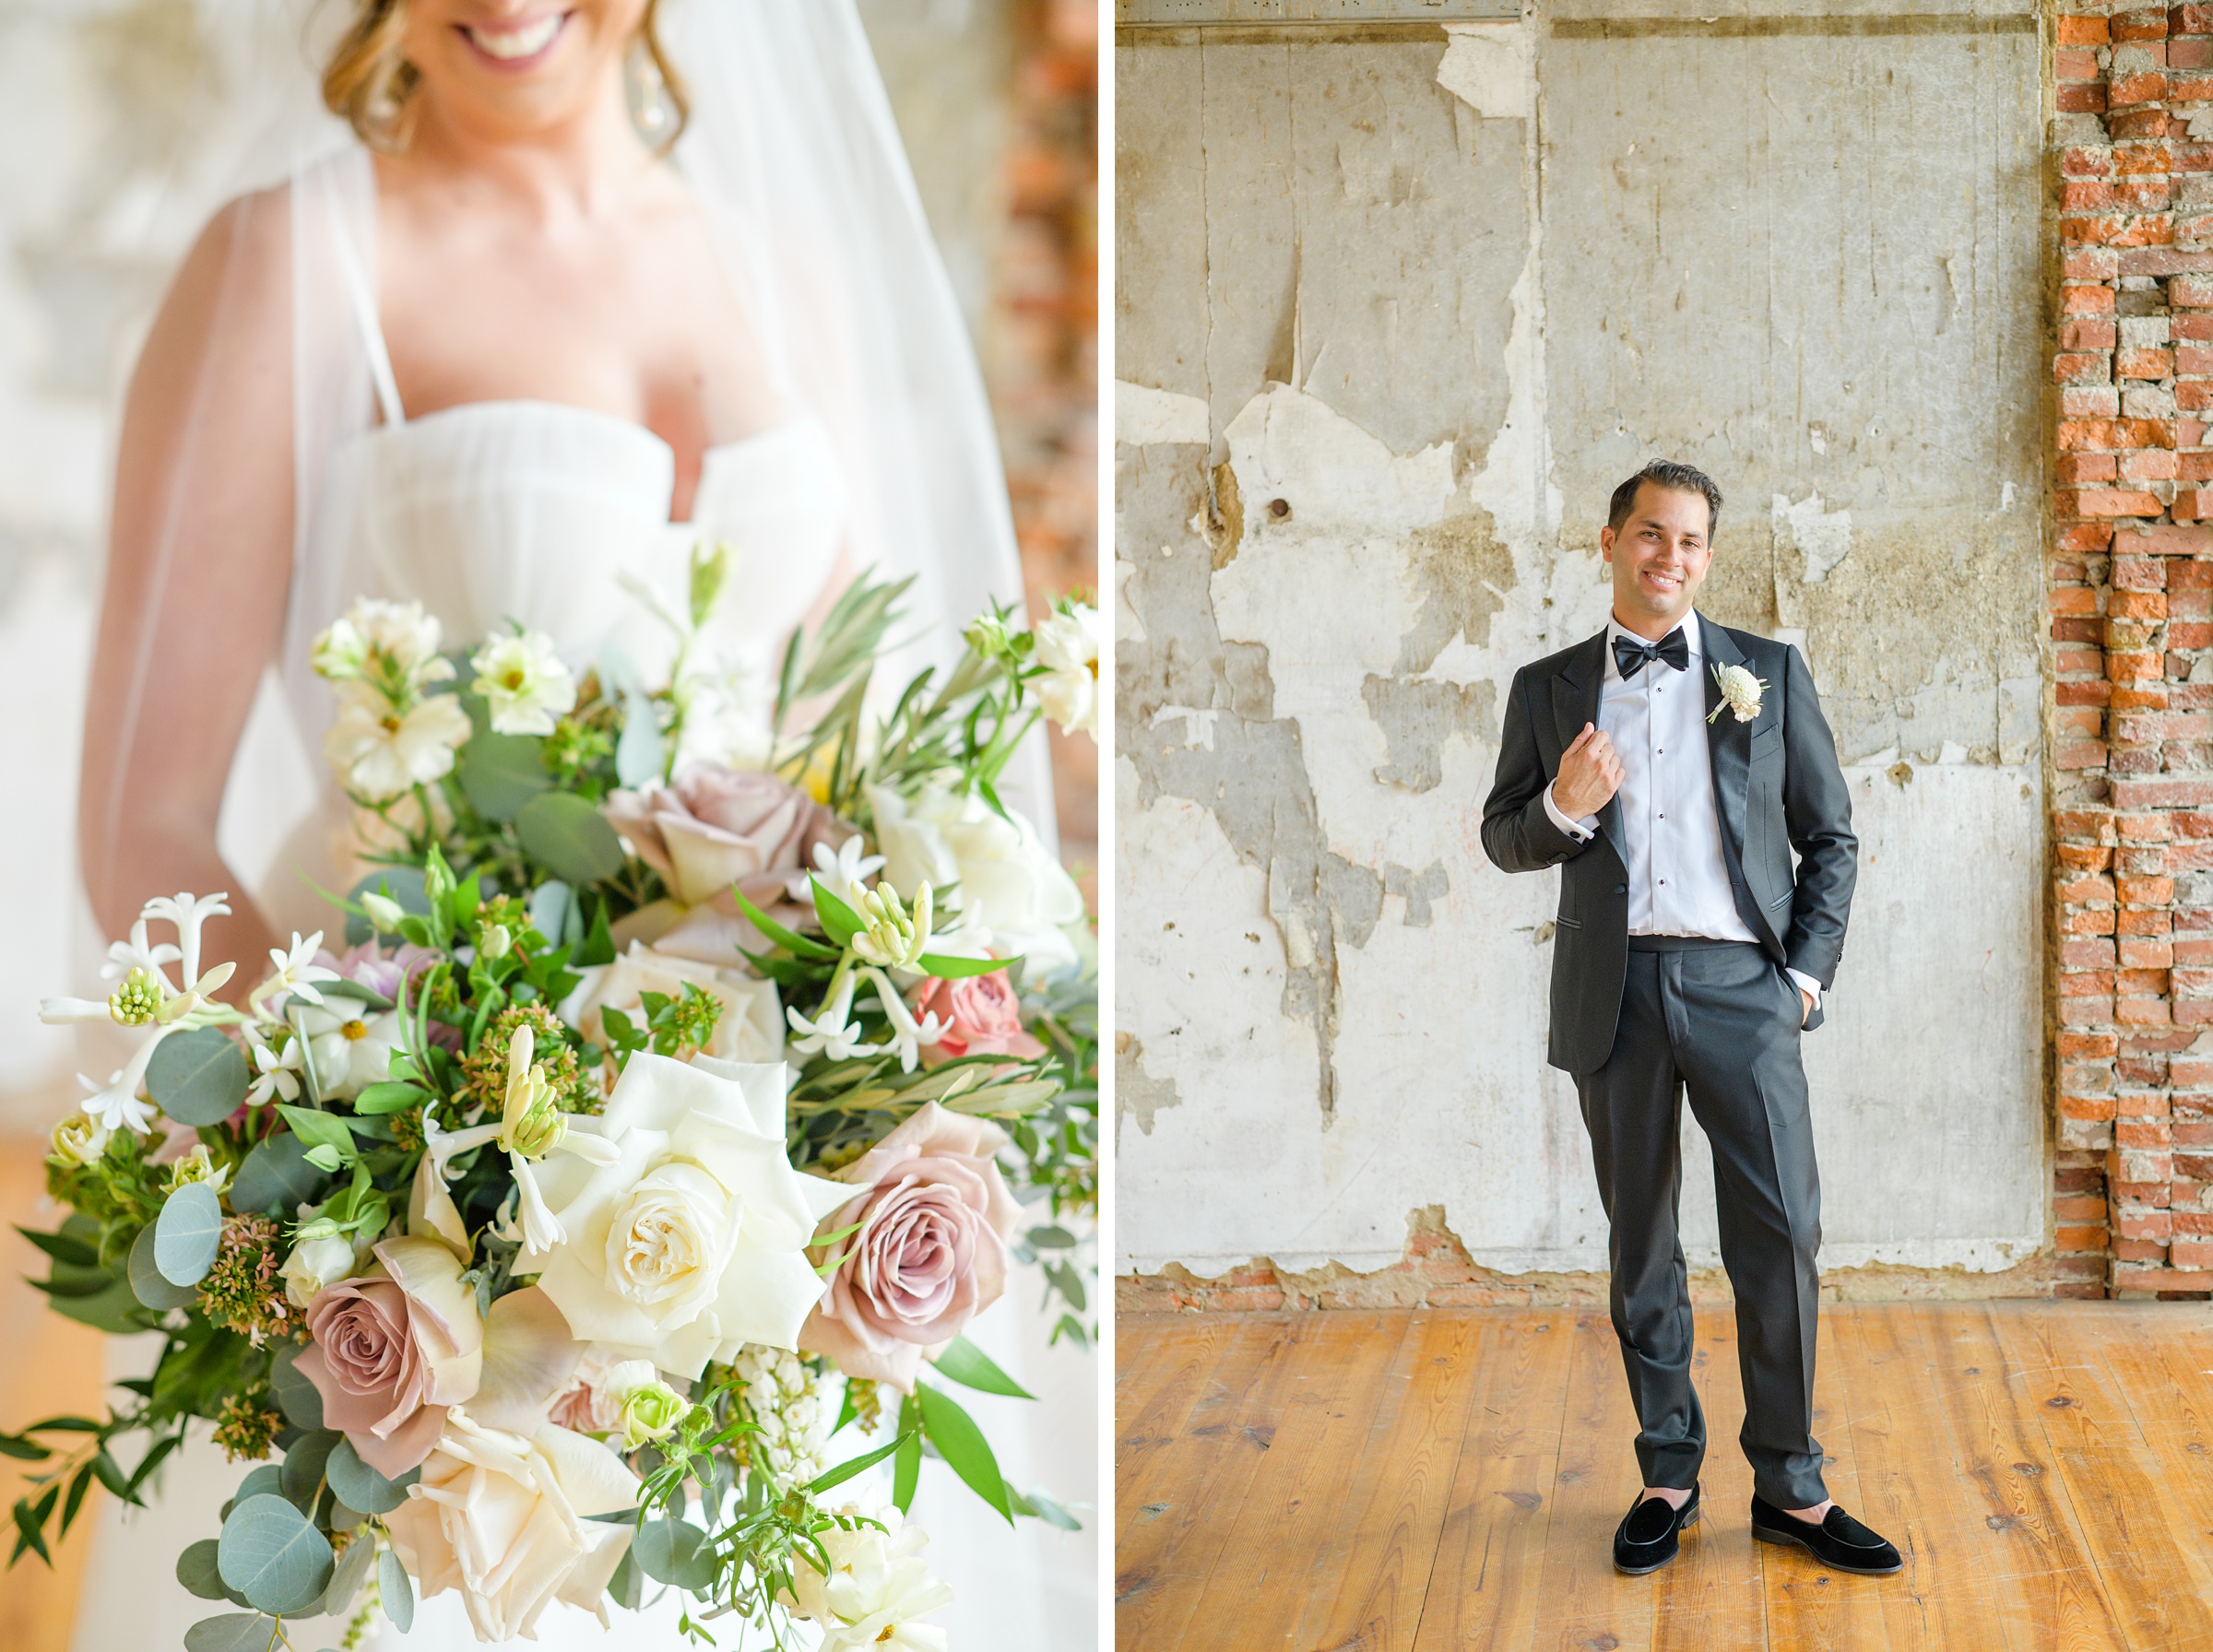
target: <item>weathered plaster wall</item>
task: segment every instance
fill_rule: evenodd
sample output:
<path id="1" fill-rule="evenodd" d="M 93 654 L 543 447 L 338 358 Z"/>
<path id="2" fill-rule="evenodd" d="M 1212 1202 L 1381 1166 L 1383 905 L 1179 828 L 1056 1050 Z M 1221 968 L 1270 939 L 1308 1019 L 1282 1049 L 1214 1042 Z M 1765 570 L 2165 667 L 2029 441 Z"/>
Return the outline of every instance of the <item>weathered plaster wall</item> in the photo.
<path id="1" fill-rule="evenodd" d="M 1825 1030 L 1806 1041 L 1824 1179 L 1825 1266 L 2008 1270 L 2048 1245 L 2041 887 L 2039 59 L 2032 16 L 1905 21 L 1824 2 L 1711 22 L 1653 6 L 1641 18 L 1290 31 L 1123 30 L 1118 167 L 1119 1218 L 1124 1269 L 1219 1275 L 1262 1256 L 1289 1270 L 1385 1268 L 1439 1225 L 1476 1269 L 1511 1276 L 1604 1268 L 1604 1233 L 1571 1084 L 1542 1060 L 1554 876 L 1506 879 L 1483 857 L 1476 829 L 1512 670 L 1598 628 L 1609 603 L 1595 540 L 1612 485 L 1654 454 L 1701 464 L 1730 495 L 1702 607 L 1720 620 L 1803 643 L 1838 732 L 1864 847 L 1853 935 Z M 1714 1258 L 1710 1171 L 1686 1121 L 1686 1243 L 1695 1264 Z"/>

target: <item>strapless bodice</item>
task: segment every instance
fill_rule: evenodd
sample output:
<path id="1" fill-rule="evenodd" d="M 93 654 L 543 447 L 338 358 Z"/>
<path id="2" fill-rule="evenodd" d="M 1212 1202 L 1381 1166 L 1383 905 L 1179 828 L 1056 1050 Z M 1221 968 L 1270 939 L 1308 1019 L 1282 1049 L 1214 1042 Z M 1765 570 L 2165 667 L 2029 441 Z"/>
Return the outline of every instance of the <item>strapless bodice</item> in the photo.
<path id="1" fill-rule="evenodd" d="M 531 400 L 471 403 L 370 430 L 342 453 L 326 531 L 356 586 L 346 595 L 418 599 L 442 621 L 449 646 L 480 637 L 511 620 L 548 633 L 574 664 L 587 664 L 612 640 L 652 676 L 671 653 L 672 638 L 624 583 L 627 574 L 680 614 L 686 606 L 691 550 L 702 542 L 729 546 L 732 565 L 707 633 L 716 645 L 766 650 L 792 630 L 821 594 L 835 564 L 845 521 L 845 493 L 834 454 L 820 423 L 804 418 L 706 451 L 690 522 L 669 522 L 675 456 L 666 442 L 642 426 L 590 409 Z"/>

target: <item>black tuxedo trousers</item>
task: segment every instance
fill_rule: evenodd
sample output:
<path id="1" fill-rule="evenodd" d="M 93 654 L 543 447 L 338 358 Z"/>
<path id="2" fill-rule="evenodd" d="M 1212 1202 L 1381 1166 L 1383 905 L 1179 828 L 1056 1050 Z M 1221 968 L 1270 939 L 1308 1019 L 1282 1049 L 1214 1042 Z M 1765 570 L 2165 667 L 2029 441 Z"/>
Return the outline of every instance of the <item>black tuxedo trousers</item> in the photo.
<path id="1" fill-rule="evenodd" d="M 1640 1427 L 1635 1447 L 1646 1485 L 1689 1488 L 1706 1453 L 1705 1420 L 1690 1378 L 1692 1318 L 1678 1230 L 1680 1111 L 1686 1098 L 1713 1148 L 1722 1257 L 1735 1296 L 1746 1417 L 1740 1438 L 1760 1497 L 1787 1509 L 1824 1501 L 1820 1447 L 1810 1433 L 1818 1292 L 1819 1188 L 1799 1044 L 1805 1005 L 1785 964 L 1829 986 L 1840 957 L 1857 865 L 1848 789 L 1809 674 L 1795 649 L 1700 620 L 1706 666 L 1742 665 L 1767 684 L 1757 716 L 1739 721 L 1707 681 L 1709 764 L 1733 898 L 1752 941 L 1628 935 L 1623 810 L 1614 802 L 1600 811 L 1598 835 L 1581 843 L 1553 825 L 1542 804 L 1567 745 L 1599 714 L 1604 671 L 1604 633 L 1518 672 L 1509 698 L 1497 780 L 1485 809 L 1483 842 L 1492 860 L 1509 873 L 1559 867 L 1563 881 L 1554 944 L 1549 1058 L 1574 1075 L 1610 1232 L 1611 1311 Z"/>

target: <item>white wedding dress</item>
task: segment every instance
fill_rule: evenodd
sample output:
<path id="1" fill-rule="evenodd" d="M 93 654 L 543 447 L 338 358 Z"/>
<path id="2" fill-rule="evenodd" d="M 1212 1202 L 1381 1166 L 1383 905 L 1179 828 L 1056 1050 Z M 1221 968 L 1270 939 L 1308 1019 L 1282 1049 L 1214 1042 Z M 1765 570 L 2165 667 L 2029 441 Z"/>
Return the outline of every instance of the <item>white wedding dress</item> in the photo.
<path id="1" fill-rule="evenodd" d="M 805 415 L 706 452 L 690 522 L 672 523 L 673 451 L 651 431 L 602 412 L 538 401 L 474 402 L 408 419 L 397 395 L 373 300 L 373 258 L 331 218 L 335 244 L 382 419 L 332 453 L 302 555 L 310 590 L 329 612 L 294 614 L 291 634 L 312 633 L 357 596 L 419 600 L 441 621 L 449 648 L 513 620 L 547 633 L 573 666 L 594 664 L 612 643 L 652 676 L 674 641 L 624 582 L 626 574 L 682 612 L 693 545 L 730 545 L 733 563 L 707 634 L 721 648 L 768 654 L 822 596 L 845 544 L 846 505 L 840 460 L 822 423 Z M 325 686 L 294 669 L 266 681 L 234 765 L 224 810 L 226 857 L 245 875 L 263 869 L 255 897 L 282 929 L 325 927 L 336 914 L 297 874 L 343 890 L 344 866 L 325 861 L 346 814 L 319 759 L 305 766 L 329 714 Z M 72 1652 L 171 1652 L 193 1622 L 232 1608 L 191 1597 L 172 1577 L 173 1558 L 189 1543 L 219 1530 L 219 1511 L 250 1465 L 227 1465 L 202 1434 L 164 1469 L 159 1499 L 145 1512 L 103 1508 Z M 929 1556 L 964 1601 L 932 1621 L 973 1625 L 954 1637 L 963 1652 L 1055 1645 L 1047 1598 L 1082 1590 L 1080 1550 L 1028 1521 L 1012 1533 L 933 1461 L 913 1514 L 935 1537 Z M 584 1612 L 553 1605 L 537 1628 L 542 1646 L 657 1649 L 682 1646 L 673 1597 L 640 1616 L 614 1612 L 612 1635 Z M 1013 1375 L 1066 1364 L 1065 1350 L 1045 1354 L 1029 1278 L 1018 1275 L 1012 1292 L 970 1331 Z M 974 1397 L 1015 1484 L 1038 1484 L 1030 1436 L 1046 1424 L 1044 1457 L 1077 1463 L 1092 1456 L 1088 1436 L 1065 1458 L 1035 1406 Z M 477 1644 L 455 1594 L 421 1602 L 411 1634 L 398 1638 L 380 1618 L 369 1646 L 453 1652 Z M 150 1338 L 111 1342 L 111 1376 L 143 1375 L 160 1349 Z M 337 1645 L 344 1627 L 337 1620 L 306 1620 L 291 1633 L 296 1652 Z M 1089 1417 L 1088 1372 L 1067 1368 L 1060 1416 Z M 367 156 L 357 148 L 322 164 L 366 170 Z M 1055 1545 L 1061 1579 L 1048 1586 L 1046 1544 Z M 712 1626 L 721 1646 L 734 1645 L 728 1619 Z"/>

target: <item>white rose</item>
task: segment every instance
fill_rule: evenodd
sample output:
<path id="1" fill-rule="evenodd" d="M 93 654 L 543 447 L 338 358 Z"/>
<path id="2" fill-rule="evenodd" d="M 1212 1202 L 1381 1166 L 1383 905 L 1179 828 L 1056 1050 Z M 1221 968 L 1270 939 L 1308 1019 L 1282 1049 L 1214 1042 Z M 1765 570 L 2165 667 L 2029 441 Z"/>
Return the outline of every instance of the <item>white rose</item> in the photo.
<path id="1" fill-rule="evenodd" d="M 779 1598 L 796 1615 L 814 1622 L 823 1632 L 819 1652 L 874 1652 L 878 1647 L 898 1652 L 944 1652 L 948 1643 L 944 1630 L 914 1620 L 952 1601 L 951 1587 L 931 1575 L 917 1552 L 929 1540 L 920 1528 L 906 1525 L 895 1506 L 870 1516 L 889 1529 L 833 1528 L 820 1535 L 832 1566 L 828 1575 L 817 1571 L 804 1550 L 796 1551 L 792 1587 Z M 861 1512 L 849 1504 L 837 1512 L 852 1517 Z"/>
<path id="2" fill-rule="evenodd" d="M 555 653 L 551 639 L 539 631 L 527 631 L 496 638 L 485 643 L 470 660 L 476 677 L 470 688 L 488 702 L 491 731 L 504 735 L 549 735 L 554 730 L 556 719 L 575 707 L 576 680 Z"/>
<path id="3" fill-rule="evenodd" d="M 1047 850 L 1032 824 L 1016 814 L 1012 821 L 998 815 L 977 796 L 962 796 L 933 784 L 910 801 L 881 786 L 870 788 L 878 842 L 885 858 L 883 878 L 909 901 L 924 880 L 940 891 L 957 882 L 958 888 L 941 898 L 945 910 L 972 916 L 977 910 L 993 938 L 994 955 L 1025 957 L 1033 978 L 1077 962 L 1076 951 L 1062 927 L 1083 917 L 1083 895 L 1069 874 Z"/>
<path id="4" fill-rule="evenodd" d="M 1096 738 L 1097 682 L 1099 652 L 1099 615 L 1090 605 L 1076 604 L 1069 613 L 1054 613 L 1032 629 L 1037 662 L 1046 667 L 1047 675 L 1034 680 L 1033 688 L 1048 718 L 1068 732 L 1084 732 Z"/>
<path id="5" fill-rule="evenodd" d="M 679 999 L 687 982 L 697 985 L 722 1004 L 722 1011 L 704 1053 L 719 1059 L 747 1064 L 779 1063 L 784 1059 L 784 1028 L 778 997 L 774 984 L 634 942 L 612 964 L 578 969 L 583 981 L 560 1006 L 559 1017 L 594 1042 L 606 1042 L 601 1011 L 612 1008 L 631 1015 L 634 1026 L 641 1019 L 641 995 L 648 990 Z"/>
<path id="6" fill-rule="evenodd" d="M 351 1098 L 371 1085 L 384 1081 L 389 1077 L 389 1056 L 403 1042 L 398 1012 L 369 1013 L 360 1001 L 332 994 L 321 1007 L 294 1002 L 289 1017 L 306 1045 L 319 1093 L 325 1098 Z"/>
<path id="7" fill-rule="evenodd" d="M 558 1600 L 594 1612 L 605 1627 L 604 1591 L 630 1542 L 632 1527 L 586 1518 L 635 1506 L 637 1480 L 611 1449 L 586 1436 L 547 1422 L 529 1436 L 479 1425 L 456 1408 L 404 1504 L 384 1518 L 395 1552 L 423 1599 L 457 1588 L 479 1640 L 502 1643 L 520 1636 L 535 1638 L 534 1626 L 548 1602 Z"/>
<path id="8" fill-rule="evenodd" d="M 354 1275 L 356 1256 L 352 1243 L 345 1238 L 333 1236 L 302 1241 L 295 1246 L 278 1273 L 285 1282 L 286 1296 L 294 1307 L 305 1310 L 325 1286 Z"/>
<path id="9" fill-rule="evenodd" d="M 733 1064 L 703 1056 L 687 1064 L 641 1052 L 632 1056 L 600 1118 L 570 1117 L 571 1131 L 597 1135 L 617 1149 L 610 1163 L 594 1166 L 578 1156 L 550 1159 L 537 1168 L 541 1193 L 567 1237 L 548 1250 L 525 1249 L 516 1271 L 536 1274 L 577 1339 L 693 1378 L 710 1358 L 728 1360 L 748 1341 L 788 1349 L 824 1288 L 803 1254 L 818 1221 L 850 1196 L 851 1188 L 793 1171 L 785 1146 L 785 1066 Z"/>

